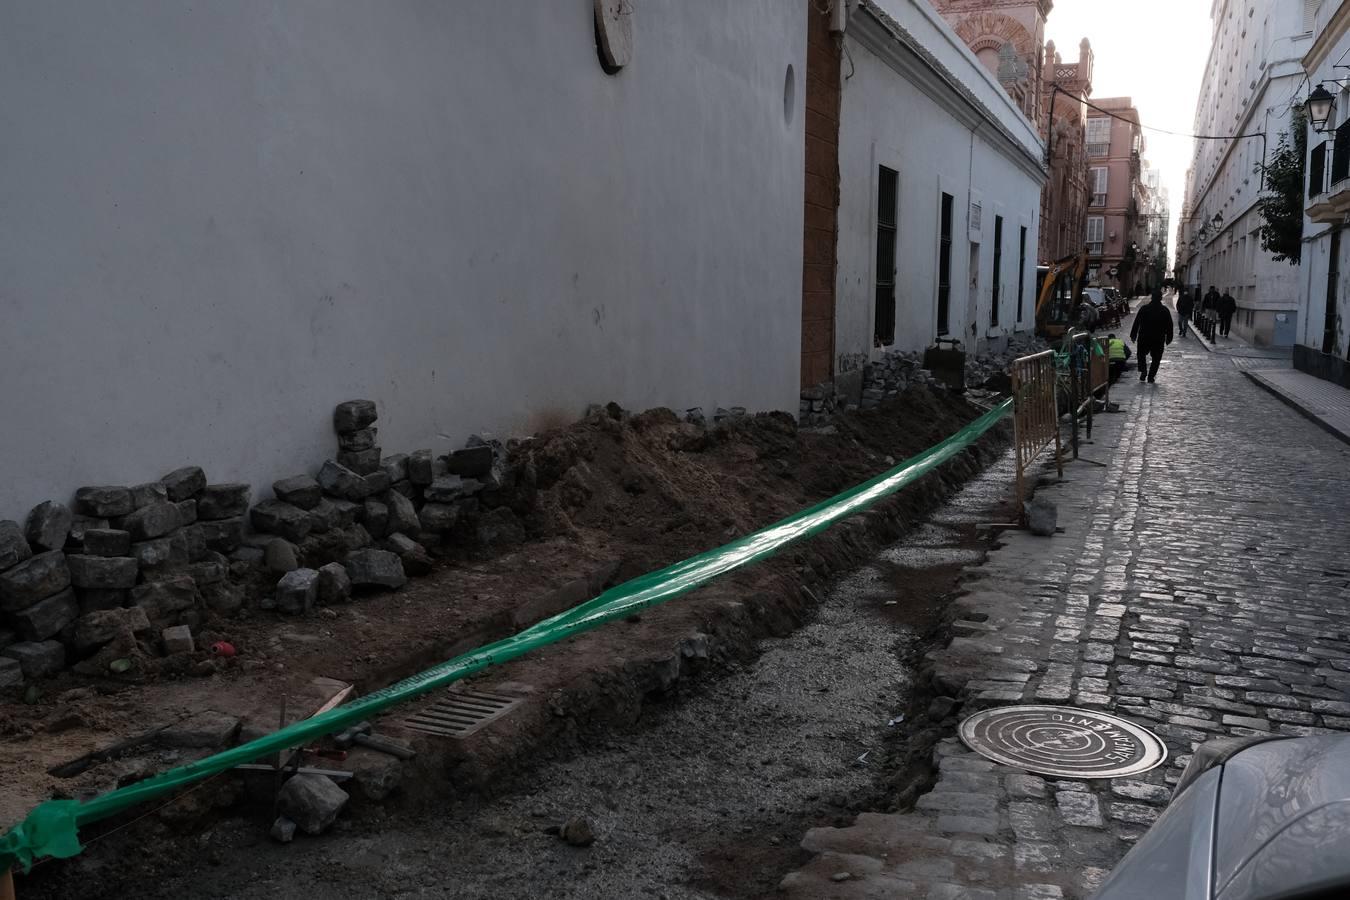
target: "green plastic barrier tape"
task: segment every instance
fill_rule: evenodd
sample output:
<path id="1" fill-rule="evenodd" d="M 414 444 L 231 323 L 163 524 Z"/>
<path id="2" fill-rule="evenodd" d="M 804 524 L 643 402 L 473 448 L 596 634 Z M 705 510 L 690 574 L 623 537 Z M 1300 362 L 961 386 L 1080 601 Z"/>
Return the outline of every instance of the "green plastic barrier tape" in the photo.
<path id="1" fill-rule="evenodd" d="M 616 586 L 586 602 L 513 635 L 447 661 L 344 706 L 291 725 L 266 736 L 87 801 L 51 800 L 40 804 L 0 839 L 0 873 L 21 864 L 26 871 L 37 858 L 72 857 L 81 852 L 78 827 L 104 819 L 138 804 L 158 798 L 210 776 L 317 739 L 368 718 L 392 706 L 446 686 L 469 675 L 691 591 L 731 571 L 768 558 L 792 542 L 815 534 L 914 482 L 967 448 L 1012 410 L 1012 400 L 1007 400 L 948 438 L 881 475 L 770 526 L 715 549 Z"/>

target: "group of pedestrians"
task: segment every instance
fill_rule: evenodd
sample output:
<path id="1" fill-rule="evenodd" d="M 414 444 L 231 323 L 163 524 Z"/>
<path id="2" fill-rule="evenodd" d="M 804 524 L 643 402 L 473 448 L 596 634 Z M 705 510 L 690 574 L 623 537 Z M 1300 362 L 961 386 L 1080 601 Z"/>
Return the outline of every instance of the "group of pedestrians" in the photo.
<path id="1" fill-rule="evenodd" d="M 1234 297 L 1226 291 L 1220 294 L 1212 284 L 1208 291 L 1202 295 L 1198 285 L 1192 293 L 1185 288 L 1180 289 L 1177 304 L 1180 334 L 1185 338 L 1187 331 L 1187 322 L 1205 320 L 1212 322 L 1214 331 L 1219 336 L 1228 337 L 1231 331 L 1232 321 L 1237 309 L 1237 303 Z"/>

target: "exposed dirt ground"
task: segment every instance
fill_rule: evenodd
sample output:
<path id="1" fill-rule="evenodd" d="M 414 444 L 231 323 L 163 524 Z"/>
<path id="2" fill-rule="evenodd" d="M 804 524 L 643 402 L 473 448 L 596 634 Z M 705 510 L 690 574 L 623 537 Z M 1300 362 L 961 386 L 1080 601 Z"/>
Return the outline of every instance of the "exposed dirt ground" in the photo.
<path id="1" fill-rule="evenodd" d="M 365 692 L 518 626 L 528 601 L 582 579 L 597 588 L 667 564 L 770 522 L 841 490 L 940 440 L 979 412 L 962 401 L 919 389 L 882 408 L 840 416 L 833 433 L 800 433 L 786 415 L 730 420 L 708 429 L 682 423 L 663 410 L 635 416 L 601 415 L 521 444 L 511 456 L 522 486 L 516 502 L 530 529 L 530 542 L 505 554 L 448 554 L 433 574 L 392 595 L 375 595 L 295 621 L 260 613 L 213 626 L 240 649 L 240 657 L 206 678 L 165 679 L 145 685 L 97 683 L 67 675 L 49 684 L 37 703 L 0 706 L 0 767 L 6 782 L 0 817 L 9 822 L 46 795 L 101 789 L 183 761 L 182 751 L 164 750 L 96 767 L 79 778 L 62 780 L 42 774 L 49 766 L 185 713 L 206 708 L 229 712 L 266 729 L 274 728 L 283 693 L 294 710 L 318 701 L 306 693 L 315 675 L 353 681 Z M 644 647 L 663 647 L 702 630 L 747 592 L 776 586 L 777 594 L 747 603 L 756 615 L 788 593 L 784 583 L 816 582 L 842 564 L 847 542 L 836 537 L 833 544 L 818 539 L 763 566 L 636 620 L 570 641 L 514 665 L 509 677 L 531 684 L 544 698 L 590 667 L 643 662 Z M 139 876 L 157 874 L 184 849 L 166 835 L 146 848 L 144 837 L 164 828 L 164 814 L 128 829 L 145 858 L 128 867 L 125 856 L 90 850 L 79 863 L 41 866 L 24 896 L 99 896 L 117 889 L 152 895 Z M 548 751 L 563 758 L 593 743 L 606 725 L 630 726 L 638 718 L 648 686 L 596 677 L 589 693 L 548 732 L 558 745 Z M 894 687 L 884 706 L 899 706 L 905 699 L 894 650 L 932 625 L 922 593 L 863 614 L 886 624 L 874 634 L 856 620 L 807 631 L 802 638 L 866 634 Z M 426 753 L 417 771 L 441 765 L 440 777 L 462 790 L 479 791 L 513 765 L 537 767 L 540 746 L 513 747 L 510 725 L 486 737 L 476 753 Z M 254 811 L 246 824 L 221 825 L 199 839 L 210 860 L 224 859 L 262 833 L 267 817 Z M 915 521 L 964 474 L 941 474 L 892 501 L 890 514 Z M 186 805 L 197 810 L 235 803 L 245 792 L 212 785 Z M 350 827 L 382 832 L 391 808 L 367 810 Z M 774 628 L 789 631 L 802 612 L 790 602 Z M 813 711 L 759 710 L 765 716 L 809 721 Z M 527 731 L 531 715 L 550 715 L 542 701 L 515 726 Z M 443 801 L 414 797 L 403 812 L 428 802 L 443 816 Z M 619 767 L 626 752 L 618 742 L 608 766 Z M 824 703 L 848 721 L 846 705 Z M 878 584 L 887 580 L 885 563 L 877 564 Z M 730 763 L 736 739 L 722 753 Z M 243 843 L 222 837 L 238 830 Z M 717 765 L 711 752 L 699 765 Z M 764 677 L 775 678 L 771 658 Z M 585 726 L 565 727 L 573 716 Z"/>

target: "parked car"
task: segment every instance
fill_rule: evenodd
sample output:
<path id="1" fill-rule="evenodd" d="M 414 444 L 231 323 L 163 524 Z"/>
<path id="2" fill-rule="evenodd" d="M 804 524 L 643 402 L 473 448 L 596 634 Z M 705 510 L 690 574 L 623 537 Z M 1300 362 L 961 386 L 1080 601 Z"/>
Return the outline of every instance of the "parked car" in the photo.
<path id="1" fill-rule="evenodd" d="M 1176 787 L 1170 806 L 1103 883 L 1092 900 L 1330 900 L 1350 897 L 1350 738 L 1350 734 L 1295 738 L 1275 736 L 1218 739 L 1199 746 Z"/>

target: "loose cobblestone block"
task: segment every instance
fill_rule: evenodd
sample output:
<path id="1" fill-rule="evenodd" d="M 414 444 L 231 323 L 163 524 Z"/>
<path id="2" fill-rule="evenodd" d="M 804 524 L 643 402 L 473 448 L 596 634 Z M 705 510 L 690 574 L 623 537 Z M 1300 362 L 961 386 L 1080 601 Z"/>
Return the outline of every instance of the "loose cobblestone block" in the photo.
<path id="1" fill-rule="evenodd" d="M 1102 816 L 1096 795 L 1088 792 L 1070 791 L 1061 791 L 1056 793 L 1056 802 L 1061 819 L 1068 825 L 1092 828 L 1105 828 L 1105 822 Z"/>
<path id="2" fill-rule="evenodd" d="M 74 621 L 79 613 L 79 607 L 74 593 L 69 587 L 54 595 L 13 614 L 12 620 L 20 635 L 27 641 L 42 641 L 55 636 L 67 625 Z"/>
<path id="3" fill-rule="evenodd" d="M 199 522 L 191 528 L 198 529 L 206 548 L 225 554 L 231 553 L 242 544 L 244 532 L 244 520 L 240 517 L 220 520 Z"/>
<path id="4" fill-rule="evenodd" d="M 327 605 L 343 602 L 350 598 L 351 592 L 351 582 L 346 570 L 341 564 L 334 562 L 324 565 L 318 569 L 318 579 L 316 585 L 316 598 L 319 603 Z"/>
<path id="5" fill-rule="evenodd" d="M 365 476 L 380 471 L 381 450 L 378 446 L 359 451 L 341 450 L 337 455 L 337 462 L 359 475 Z"/>
<path id="6" fill-rule="evenodd" d="M 1134 803 L 1110 802 L 1108 814 L 1112 819 L 1125 823 L 1149 826 L 1160 816 L 1159 810 L 1153 807 Z"/>
<path id="7" fill-rule="evenodd" d="M 1128 780 L 1112 780 L 1111 785 L 1111 791 L 1116 796 L 1131 800 L 1142 801 L 1151 804 L 1164 806 L 1170 801 L 1171 793 L 1168 789 L 1159 785 L 1140 781 Z"/>
<path id="8" fill-rule="evenodd" d="M 367 549 L 350 552 L 345 559 L 345 567 L 353 587 L 378 587 L 395 589 L 403 586 L 407 580 L 402 563 L 398 556 L 387 551 Z"/>
<path id="9" fill-rule="evenodd" d="M 186 466 L 175 470 L 165 475 L 161 480 L 166 492 L 167 499 L 171 502 L 179 503 L 193 498 L 205 488 L 207 483 L 205 473 L 200 467 L 192 466 Z"/>
<path id="10" fill-rule="evenodd" d="M 368 427 L 377 420 L 376 404 L 369 400 L 350 400 L 337 405 L 334 412 L 334 430 L 340 434 L 349 434 Z"/>
<path id="11" fill-rule="evenodd" d="M 64 647 L 59 641 L 51 640 L 36 642 L 22 642 L 13 644 L 0 650 L 0 655 L 17 661 L 20 665 L 24 678 L 28 680 L 44 678 L 57 674 L 65 667 L 66 652 Z"/>
<path id="12" fill-rule="evenodd" d="M 275 600 L 277 609 L 281 612 L 294 615 L 308 612 L 314 604 L 319 576 L 317 570 L 302 568 L 287 573 L 277 582 Z"/>
<path id="13" fill-rule="evenodd" d="M 333 460 L 328 460 L 323 464 L 317 479 L 325 492 L 334 497 L 356 503 L 365 499 L 368 494 L 366 482 L 362 475 Z"/>
<path id="14" fill-rule="evenodd" d="M 99 518 L 108 518 L 129 515 L 134 508 L 131 491 L 127 487 L 113 486 L 89 486 L 80 488 L 76 492 L 76 506 L 78 511 L 88 516 Z"/>
<path id="15" fill-rule="evenodd" d="M 23 530 L 18 523 L 10 520 L 0 520 L 0 571 L 4 571 L 32 557 L 32 552 Z"/>
<path id="16" fill-rule="evenodd" d="M 282 537 L 293 542 L 300 542 L 309 534 L 313 524 L 311 515 L 300 507 L 278 500 L 268 500 L 255 505 L 250 511 L 250 518 L 253 525 L 257 530 Z"/>
<path id="17" fill-rule="evenodd" d="M 151 503 L 136 510 L 122 519 L 121 527 L 131 533 L 133 542 L 149 540 L 164 536 L 180 526 L 176 505 L 165 501 Z M 201 505 L 199 500 L 198 508 L 200 513 Z"/>
<path id="18" fill-rule="evenodd" d="M 87 654 L 112 641 L 121 634 L 142 635 L 150 631 L 151 626 L 143 610 L 137 607 L 96 610 L 83 614 L 76 621 L 73 636 L 73 644 L 78 654 Z"/>
<path id="19" fill-rule="evenodd" d="M 322 488 L 316 479 L 307 475 L 299 475 L 279 480 L 273 483 L 272 487 L 277 499 L 283 502 L 304 510 L 312 510 L 322 501 Z"/>
<path id="20" fill-rule="evenodd" d="M 339 435 L 339 446 L 342 451 L 356 452 L 369 450 L 376 447 L 378 429 L 374 427 L 369 427 L 363 429 Z"/>
<path id="21" fill-rule="evenodd" d="M 69 570 L 69 581 L 79 588 L 96 589 L 129 589 L 135 586 L 139 572 L 139 565 L 135 557 L 109 557 L 72 554 L 65 559 Z"/>
<path id="22" fill-rule="evenodd" d="M 118 529 L 97 528 L 85 530 L 83 540 L 83 550 L 86 555 L 102 557 L 123 557 L 130 556 L 132 543 L 130 532 Z"/>
<path id="23" fill-rule="evenodd" d="M 944 814 L 938 816 L 935 827 L 939 832 L 949 834 L 963 834 L 994 835 L 999 831 L 999 824 L 996 816 L 976 816 Z"/>
<path id="24" fill-rule="evenodd" d="M 60 551 L 50 551 L 32 556 L 0 574 L 0 612 L 12 613 L 26 608 L 65 589 L 71 582 L 71 575 L 65 554 Z"/>
<path id="25" fill-rule="evenodd" d="M 30 544 L 42 551 L 62 550 L 66 544 L 73 521 L 73 516 L 69 508 L 62 504 L 51 501 L 46 501 L 33 508 L 26 521 L 25 534 Z"/>
<path id="26" fill-rule="evenodd" d="M 161 640 L 166 654 L 171 655 L 179 653 L 191 653 L 194 649 L 194 641 L 190 628 L 185 625 L 166 627 L 161 631 Z"/>
<path id="27" fill-rule="evenodd" d="M 22 687 L 24 679 L 21 665 L 17 660 L 6 657 L 0 657 L 0 690 Z"/>

